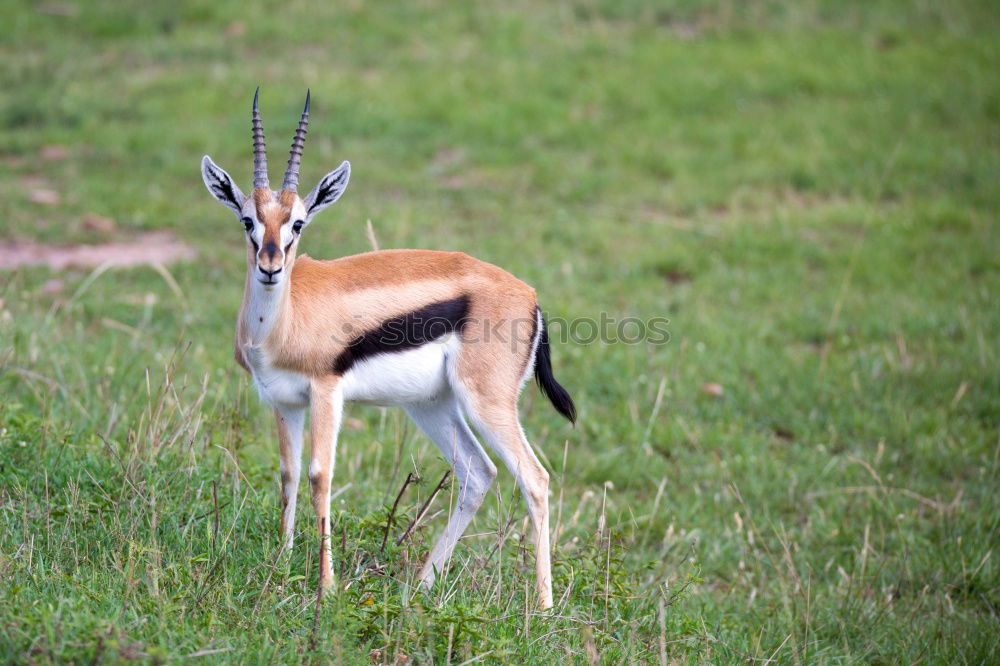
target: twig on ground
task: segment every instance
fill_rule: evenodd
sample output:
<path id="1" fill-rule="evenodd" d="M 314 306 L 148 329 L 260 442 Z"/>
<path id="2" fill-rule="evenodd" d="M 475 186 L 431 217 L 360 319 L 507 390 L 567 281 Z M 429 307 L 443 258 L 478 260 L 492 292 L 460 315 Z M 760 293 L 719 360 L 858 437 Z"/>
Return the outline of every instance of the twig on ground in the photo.
<path id="1" fill-rule="evenodd" d="M 409 536 L 419 522 L 424 516 L 429 508 L 431 503 L 436 496 L 445 486 L 451 474 L 451 470 L 447 470 L 435 488 L 421 507 L 412 521 L 404 532 L 397 541 L 397 546 L 402 544 Z"/>
<path id="2" fill-rule="evenodd" d="M 381 545 L 381 552 L 385 552 L 386 545 L 398 505 L 404 493 L 409 485 L 414 482 L 420 479 L 413 472 L 409 472 L 402 486 L 397 495 L 389 513 Z"/>

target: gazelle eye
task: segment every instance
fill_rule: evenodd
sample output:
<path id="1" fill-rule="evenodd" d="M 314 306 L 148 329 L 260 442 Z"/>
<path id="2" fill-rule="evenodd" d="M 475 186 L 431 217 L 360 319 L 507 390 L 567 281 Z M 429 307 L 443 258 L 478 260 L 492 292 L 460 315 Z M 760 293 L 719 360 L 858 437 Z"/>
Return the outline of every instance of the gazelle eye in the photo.
<path id="1" fill-rule="evenodd" d="M 249 232 L 253 229 L 253 221 L 250 217 L 246 217 L 242 219 L 246 231 Z"/>
<path id="2" fill-rule="evenodd" d="M 298 220 L 293 223 L 292 230 L 296 235 L 302 234 L 300 233 L 304 225 L 304 221 Z"/>

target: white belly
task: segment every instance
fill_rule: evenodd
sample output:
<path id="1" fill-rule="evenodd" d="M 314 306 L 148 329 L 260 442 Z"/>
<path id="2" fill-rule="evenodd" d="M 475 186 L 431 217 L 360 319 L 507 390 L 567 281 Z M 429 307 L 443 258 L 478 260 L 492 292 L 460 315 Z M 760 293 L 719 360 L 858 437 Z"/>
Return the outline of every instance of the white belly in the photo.
<path id="1" fill-rule="evenodd" d="M 391 352 L 377 355 L 354 364 L 341 381 L 345 400 L 385 406 L 399 406 L 432 400 L 448 388 L 447 360 L 457 352 L 458 338 L 452 334 L 438 340 L 404 352 Z"/>
<path id="2" fill-rule="evenodd" d="M 354 364 L 340 382 L 345 401 L 387 406 L 400 406 L 432 400 L 449 388 L 447 362 L 457 351 L 458 338 L 452 334 L 438 340 L 404 352 L 391 352 L 377 355 Z M 310 382 L 307 376 L 271 367 L 261 347 L 243 345 L 244 358 L 251 371 L 254 383 L 262 400 L 273 407 L 308 407 L 310 399 Z"/>

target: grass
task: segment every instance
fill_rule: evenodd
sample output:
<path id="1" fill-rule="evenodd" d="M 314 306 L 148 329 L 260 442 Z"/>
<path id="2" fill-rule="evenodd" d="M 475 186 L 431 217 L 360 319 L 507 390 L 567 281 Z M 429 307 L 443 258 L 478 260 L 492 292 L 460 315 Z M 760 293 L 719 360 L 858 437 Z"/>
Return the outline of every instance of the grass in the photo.
<path id="1" fill-rule="evenodd" d="M 200 259 L 159 270 L 3 270 L 0 293 L 0 659 L 34 663 L 180 660 L 367 663 L 755 661 L 877 663 L 988 663 L 1000 649 L 997 483 L 1000 457 L 998 168 L 1000 164 L 998 12 L 986 2 L 647 3 L 582 0 L 547 6 L 517 0 L 498 6 L 429 2 L 324 4 L 14 2 L 0 49 L 0 226 L 7 241 L 98 242 L 166 228 L 198 249 Z M 570 429 L 531 387 L 522 400 L 526 429 L 553 478 L 555 613 L 540 616 L 525 603 L 533 566 L 523 506 L 506 474 L 459 547 L 446 583 L 424 596 L 410 590 L 417 566 L 444 521 L 448 485 L 411 538 L 380 549 L 390 509 L 408 472 L 421 477 L 401 498 L 389 537 L 401 535 L 446 469 L 445 463 L 397 410 L 350 407 L 337 458 L 334 544 L 339 589 L 316 606 L 316 545 L 308 501 L 300 503 L 298 546 L 290 559 L 278 553 L 277 447 L 270 418 L 231 359 L 231 334 L 242 287 L 242 230 L 199 183 L 198 162 L 206 152 L 246 184 L 250 175 L 249 105 L 258 84 L 274 163 L 280 164 L 307 86 L 315 104 L 301 181 L 311 183 L 346 157 L 354 167 L 351 188 L 306 234 L 304 251 L 321 258 L 364 252 L 369 218 L 382 246 L 462 250 L 503 266 L 534 285 L 550 318 L 667 317 L 669 344 L 555 343 L 554 368 L 580 406 L 581 424 Z M 115 230 L 88 231 L 88 212 L 114 219 Z M 32 202 L 37 186 L 58 192 L 54 206 Z"/>

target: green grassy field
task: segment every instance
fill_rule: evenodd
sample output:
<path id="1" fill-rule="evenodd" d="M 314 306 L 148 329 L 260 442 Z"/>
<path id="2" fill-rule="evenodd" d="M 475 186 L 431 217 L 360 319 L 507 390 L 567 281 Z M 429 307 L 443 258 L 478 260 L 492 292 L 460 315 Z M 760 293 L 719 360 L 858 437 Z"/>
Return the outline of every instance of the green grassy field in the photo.
<path id="1" fill-rule="evenodd" d="M 124 270 L 0 268 L 0 661 L 28 663 L 150 661 L 401 663 L 627 663 L 779 661 L 801 663 L 989 663 L 1000 650 L 1000 358 L 1000 233 L 1000 14 L 991 2 L 563 2 L 550 6 L 517 0 L 506 3 L 278 3 L 250 8 L 236 2 L 7 2 L 0 51 L 0 226 L 5 242 L 99 243 L 164 229 L 196 248 L 198 260 Z M 555 609 L 548 615 L 531 610 L 532 551 L 522 502 L 506 472 L 457 550 L 447 580 L 425 595 L 411 591 L 417 567 L 446 518 L 448 487 L 411 539 L 395 544 L 447 466 L 400 411 L 349 406 L 334 478 L 335 592 L 316 604 L 317 545 L 306 487 L 299 508 L 297 547 L 290 559 L 279 552 L 277 448 L 272 419 L 232 360 L 232 331 L 243 285 L 243 229 L 205 190 L 197 170 L 204 152 L 249 186 L 251 96 L 259 84 L 275 179 L 308 86 L 314 107 L 301 178 L 309 186 L 345 158 L 353 163 L 351 187 L 305 234 L 302 251 L 326 258 L 366 251 L 369 219 L 381 246 L 461 250 L 502 266 L 535 286 L 550 318 L 669 317 L 668 344 L 554 343 L 555 374 L 574 395 L 582 418 L 574 430 L 530 386 L 521 400 L 525 426 L 552 478 Z M 383 552 L 389 508 L 410 471 L 422 477 L 403 496 Z M 115 221 L 95 231 L 90 213 Z"/>

